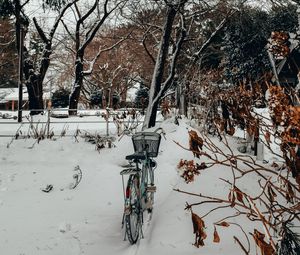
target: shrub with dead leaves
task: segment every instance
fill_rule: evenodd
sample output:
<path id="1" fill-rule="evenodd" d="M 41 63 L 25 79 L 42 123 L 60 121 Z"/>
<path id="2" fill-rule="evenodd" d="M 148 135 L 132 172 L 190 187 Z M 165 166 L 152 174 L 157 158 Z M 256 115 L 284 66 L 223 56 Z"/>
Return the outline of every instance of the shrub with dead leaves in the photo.
<path id="1" fill-rule="evenodd" d="M 192 210 L 192 220 L 196 247 L 204 246 L 204 241 L 207 236 L 205 230 L 204 218 L 223 208 L 232 208 L 232 215 L 220 215 L 221 219 L 214 223 L 213 241 L 217 243 L 221 241 L 217 229 L 221 226 L 238 226 L 248 240 L 246 245 L 235 236 L 233 238 L 245 254 L 250 255 L 251 242 L 257 246 L 260 251 L 261 255 L 273 255 L 277 254 L 292 255 L 299 254 L 296 247 L 300 244 L 294 232 L 287 235 L 286 225 L 292 224 L 299 225 L 300 219 L 300 107 L 291 105 L 292 100 L 282 87 L 276 86 L 269 86 L 270 95 L 269 102 L 270 118 L 261 115 L 254 110 L 255 96 L 242 85 L 239 89 L 222 95 L 222 100 L 227 104 L 233 127 L 241 127 L 257 141 L 261 141 L 280 161 L 276 163 L 263 164 L 250 155 L 236 153 L 229 142 L 224 130 L 219 129 L 221 140 L 218 144 L 206 134 L 189 131 L 189 147 L 187 148 L 177 143 L 186 150 L 190 150 L 196 158 L 201 157 L 202 164 L 197 163 L 198 158 L 193 161 L 181 160 L 177 167 L 183 170 L 182 176 L 186 183 L 190 183 L 199 175 L 201 170 L 209 171 L 208 169 L 220 164 L 233 173 L 231 180 L 220 179 L 228 186 L 228 194 L 225 198 L 212 195 L 186 192 L 178 189 L 175 191 L 198 197 L 200 201 L 192 204 L 187 204 L 186 209 Z M 252 196 L 240 183 L 250 174 L 257 177 L 258 194 Z M 234 222 L 226 222 L 227 218 L 245 217 L 249 222 L 247 228 L 252 227 L 251 233 L 244 232 L 245 227 Z M 203 215 L 197 215 L 194 207 L 206 204 L 213 204 L 217 205 Z M 273 151 L 271 144 L 279 146 L 282 154 Z M 215 123 L 220 120 L 220 116 L 216 116 Z M 206 225 L 210 221 L 205 219 Z M 291 249 L 286 249 L 290 244 Z M 280 253 L 283 249 L 286 253 Z M 255 226 L 251 224 L 255 222 Z"/>

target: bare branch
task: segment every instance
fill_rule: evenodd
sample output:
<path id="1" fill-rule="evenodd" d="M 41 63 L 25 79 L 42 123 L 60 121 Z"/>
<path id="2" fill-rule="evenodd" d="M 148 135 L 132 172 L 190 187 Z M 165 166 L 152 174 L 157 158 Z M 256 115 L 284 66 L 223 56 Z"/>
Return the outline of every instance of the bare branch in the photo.
<path id="1" fill-rule="evenodd" d="M 34 16 L 33 20 L 38 33 L 40 37 L 43 41 L 44 43 L 48 43 L 49 41 L 49 40 L 46 36 L 44 32 L 37 22 L 36 18 Z"/>
<path id="2" fill-rule="evenodd" d="M 89 75 L 93 72 L 94 66 L 96 62 L 99 58 L 102 53 L 109 51 L 114 48 L 116 47 L 124 41 L 129 38 L 129 37 L 131 33 L 130 32 L 127 36 L 121 39 L 117 42 L 111 46 L 104 49 L 99 49 L 98 53 L 97 54 L 94 58 L 90 63 L 90 65 L 89 70 L 83 72 L 84 76 Z"/>

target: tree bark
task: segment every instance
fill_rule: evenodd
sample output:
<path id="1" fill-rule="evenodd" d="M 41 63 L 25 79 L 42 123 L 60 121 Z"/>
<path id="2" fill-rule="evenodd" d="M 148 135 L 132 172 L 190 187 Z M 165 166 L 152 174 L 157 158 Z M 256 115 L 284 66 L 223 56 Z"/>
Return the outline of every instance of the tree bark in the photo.
<path id="1" fill-rule="evenodd" d="M 165 66 L 169 48 L 169 44 L 171 36 L 172 28 L 173 24 L 177 11 L 173 6 L 169 6 L 167 11 L 166 20 L 163 27 L 163 32 L 160 45 L 159 51 L 156 62 L 155 66 L 149 94 L 149 102 L 145 119 L 143 127 L 148 128 L 155 126 L 158 106 L 159 104 L 159 100 L 154 100 L 161 88 L 161 84 L 163 79 L 164 71 Z"/>
<path id="2" fill-rule="evenodd" d="M 75 64 L 75 79 L 73 87 L 73 89 L 70 96 L 69 111 L 69 115 L 77 115 L 77 111 L 78 103 L 82 86 L 83 84 L 83 58 L 84 52 L 78 52 Z"/>
<path id="3" fill-rule="evenodd" d="M 24 66 L 25 84 L 27 88 L 28 94 L 29 106 L 30 114 L 35 115 L 43 112 L 44 107 L 43 98 L 43 82 L 49 66 L 50 64 L 51 47 L 52 47 L 50 42 L 45 45 L 45 47 L 42 55 L 42 59 L 40 63 L 39 70 L 35 70 L 31 59 L 26 48 L 24 46 L 24 56 L 25 54 Z"/>
<path id="4" fill-rule="evenodd" d="M 179 84 L 177 88 L 178 88 L 178 104 L 177 106 L 179 110 L 179 115 L 182 115 L 187 116 L 187 105 L 186 94 L 183 84 Z"/>

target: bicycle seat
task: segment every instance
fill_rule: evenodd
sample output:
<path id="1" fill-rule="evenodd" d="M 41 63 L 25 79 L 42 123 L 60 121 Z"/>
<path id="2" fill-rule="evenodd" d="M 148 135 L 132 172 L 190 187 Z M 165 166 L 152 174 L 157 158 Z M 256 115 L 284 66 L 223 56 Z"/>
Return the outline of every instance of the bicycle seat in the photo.
<path id="1" fill-rule="evenodd" d="M 126 160 L 145 160 L 146 158 L 144 154 L 143 154 L 133 153 L 135 154 L 128 155 L 126 156 Z"/>

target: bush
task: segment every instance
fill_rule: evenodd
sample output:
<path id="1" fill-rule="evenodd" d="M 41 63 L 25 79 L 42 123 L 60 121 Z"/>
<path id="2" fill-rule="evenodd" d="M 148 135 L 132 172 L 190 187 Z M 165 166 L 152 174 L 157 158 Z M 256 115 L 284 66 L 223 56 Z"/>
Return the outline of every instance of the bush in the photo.
<path id="1" fill-rule="evenodd" d="M 114 109 L 118 108 L 119 102 L 120 104 L 120 97 L 117 93 L 113 93 L 112 98 L 112 105 Z"/>
<path id="2" fill-rule="evenodd" d="M 101 109 L 102 105 L 102 91 L 100 90 L 96 90 L 92 92 L 90 96 L 90 102 L 91 106 L 99 106 Z"/>
<path id="3" fill-rule="evenodd" d="M 149 88 L 145 87 L 146 86 L 141 85 L 139 89 L 138 91 L 137 89 L 135 100 L 135 106 L 139 108 L 146 108 L 148 106 L 149 100 Z"/>
<path id="4" fill-rule="evenodd" d="M 68 89 L 62 88 L 60 88 L 54 92 L 52 96 L 52 105 L 54 108 L 61 107 L 67 107 L 69 104 L 69 99 L 70 91 Z"/>

